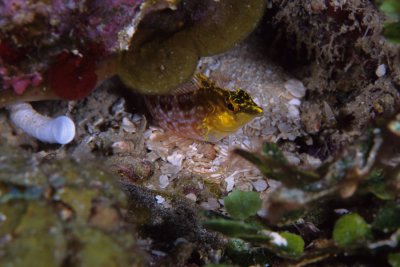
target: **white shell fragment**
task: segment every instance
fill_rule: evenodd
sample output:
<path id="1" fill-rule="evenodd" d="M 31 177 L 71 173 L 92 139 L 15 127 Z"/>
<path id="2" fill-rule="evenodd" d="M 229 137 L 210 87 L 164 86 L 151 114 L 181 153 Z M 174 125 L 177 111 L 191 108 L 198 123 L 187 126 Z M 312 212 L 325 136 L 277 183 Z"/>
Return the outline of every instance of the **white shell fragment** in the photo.
<path id="1" fill-rule="evenodd" d="M 159 184 L 160 188 L 166 188 L 169 184 L 169 180 L 168 176 L 163 174 L 164 175 L 160 175 L 159 180 Z"/>
<path id="2" fill-rule="evenodd" d="M 301 105 L 301 101 L 299 99 L 295 98 L 293 100 L 292 98 L 289 102 L 290 105 L 296 106 L 300 106 Z"/>
<path id="3" fill-rule="evenodd" d="M 267 189 L 268 185 L 266 181 L 261 179 L 257 180 L 253 182 L 252 183 L 252 184 L 254 188 L 257 192 L 261 192 Z"/>
<path id="4" fill-rule="evenodd" d="M 74 139 L 75 135 L 75 125 L 73 121 L 68 117 L 64 116 L 60 116 L 54 119 L 40 114 L 35 111 L 30 104 L 26 103 L 16 103 L 18 104 L 13 104 L 7 107 L 10 112 L 10 117 L 12 121 L 16 126 L 20 128 L 29 135 L 43 142 L 50 143 L 66 144 L 70 142 Z"/>
<path id="5" fill-rule="evenodd" d="M 284 85 L 285 89 L 292 95 L 297 98 L 301 98 L 305 96 L 306 90 L 306 89 L 301 81 L 295 79 L 291 79 L 287 81 L 286 81 Z"/>
<path id="6" fill-rule="evenodd" d="M 159 204 L 161 204 L 165 202 L 165 198 L 159 195 L 158 194 L 155 198 L 156 202 Z"/>
<path id="7" fill-rule="evenodd" d="M 288 117 L 294 119 L 300 119 L 300 112 L 297 106 L 293 105 L 289 105 L 288 108 Z"/>
<path id="8" fill-rule="evenodd" d="M 220 205 L 217 199 L 213 198 L 209 198 L 208 197 L 207 202 L 203 202 L 200 204 L 202 208 L 206 209 L 207 210 L 216 210 L 220 208 Z"/>
<path id="9" fill-rule="evenodd" d="M 194 202 L 198 201 L 197 200 L 197 196 L 193 193 L 190 193 L 186 195 L 186 198 L 192 200 Z"/>
<path id="10" fill-rule="evenodd" d="M 272 243 L 276 245 L 277 246 L 282 246 L 286 247 L 288 244 L 286 239 L 284 238 L 279 234 L 275 232 L 271 232 L 267 234 L 269 235 L 268 236 L 272 239 L 271 242 Z"/>
<path id="11" fill-rule="evenodd" d="M 173 165 L 179 167 L 183 166 L 182 165 L 182 163 L 185 157 L 181 154 L 176 151 L 171 155 L 167 156 L 167 161 Z"/>
<path id="12" fill-rule="evenodd" d="M 380 64 L 377 68 L 375 72 L 376 76 L 379 77 L 383 77 L 386 73 L 386 65 L 384 64 Z"/>
<path id="13" fill-rule="evenodd" d="M 122 122 L 121 126 L 124 131 L 130 133 L 135 133 L 137 129 L 135 124 L 127 118 L 125 116 L 122 120 Z"/>
<path id="14" fill-rule="evenodd" d="M 226 186 L 226 191 L 229 192 L 233 190 L 235 183 L 235 177 L 234 177 L 237 173 L 237 171 L 236 171 L 229 176 L 225 178 Z"/>

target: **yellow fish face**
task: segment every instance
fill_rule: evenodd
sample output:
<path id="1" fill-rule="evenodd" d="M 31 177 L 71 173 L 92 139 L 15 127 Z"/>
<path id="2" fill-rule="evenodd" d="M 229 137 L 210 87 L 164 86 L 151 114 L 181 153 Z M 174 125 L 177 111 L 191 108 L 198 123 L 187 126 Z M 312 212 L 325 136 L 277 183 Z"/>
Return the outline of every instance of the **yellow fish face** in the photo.
<path id="1" fill-rule="evenodd" d="M 250 115 L 254 117 L 259 116 L 261 116 L 263 112 L 263 109 L 256 104 L 248 93 L 243 90 L 239 89 L 236 91 L 229 91 L 229 95 L 227 103 L 227 108 L 239 116 L 242 115 Z"/>
<path id="2" fill-rule="evenodd" d="M 231 91 L 225 90 L 225 97 L 224 101 L 219 101 L 219 105 L 215 106 L 214 112 L 211 112 L 204 120 L 203 126 L 207 129 L 205 139 L 209 139 L 211 141 L 219 140 L 228 135 L 235 132 L 256 117 L 263 115 L 263 109 L 256 104 L 248 93 L 239 89 L 236 91 Z"/>

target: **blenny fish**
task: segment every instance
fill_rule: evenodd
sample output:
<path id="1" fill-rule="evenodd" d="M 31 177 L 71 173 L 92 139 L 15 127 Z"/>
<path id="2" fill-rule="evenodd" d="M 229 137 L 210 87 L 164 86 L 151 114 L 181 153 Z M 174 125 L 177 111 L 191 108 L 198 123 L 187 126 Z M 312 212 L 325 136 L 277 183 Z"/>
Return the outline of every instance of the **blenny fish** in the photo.
<path id="1" fill-rule="evenodd" d="M 220 140 L 230 134 L 233 133 L 256 117 L 261 115 L 264 111 L 253 100 L 249 94 L 243 90 L 230 91 L 219 86 L 213 81 L 202 74 L 196 74 L 192 80 L 179 88 L 170 95 L 162 95 L 146 96 L 145 100 L 147 107 L 153 118 L 161 128 L 171 131 L 180 136 L 202 141 L 215 142 Z"/>

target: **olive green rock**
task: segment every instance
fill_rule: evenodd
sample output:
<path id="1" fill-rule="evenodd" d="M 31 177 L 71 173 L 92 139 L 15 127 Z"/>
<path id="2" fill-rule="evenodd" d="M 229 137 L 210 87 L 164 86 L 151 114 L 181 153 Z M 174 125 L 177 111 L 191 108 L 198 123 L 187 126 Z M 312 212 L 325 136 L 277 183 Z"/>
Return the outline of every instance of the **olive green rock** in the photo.
<path id="1" fill-rule="evenodd" d="M 199 58 L 202 57 L 224 52 L 242 40 L 255 29 L 264 12 L 265 0 L 226 0 L 222 1 L 204 0 L 190 1 L 181 1 L 174 14 L 168 10 L 153 13 L 144 18 L 133 37 L 130 49 L 120 55 L 117 72 L 125 84 L 132 89 L 145 94 L 164 94 L 170 92 L 180 84 L 190 79 L 194 72 Z"/>
<path id="2" fill-rule="evenodd" d="M 41 161 L 36 159 L 34 155 L 29 158 L 24 156 L 24 151 L 0 144 L 0 150 L 10 152 L 0 159 L 0 163 L 3 167 L 0 171 L 0 238 L 2 245 L 0 249 L 0 266 L 14 267 L 33 266 L 49 267 L 58 266 L 140 266 L 137 262 L 144 262 L 142 255 L 138 249 L 134 247 L 136 234 L 131 225 L 126 221 L 122 211 L 127 208 L 127 199 L 117 180 L 98 166 L 88 163 L 78 163 L 70 159 Z"/>

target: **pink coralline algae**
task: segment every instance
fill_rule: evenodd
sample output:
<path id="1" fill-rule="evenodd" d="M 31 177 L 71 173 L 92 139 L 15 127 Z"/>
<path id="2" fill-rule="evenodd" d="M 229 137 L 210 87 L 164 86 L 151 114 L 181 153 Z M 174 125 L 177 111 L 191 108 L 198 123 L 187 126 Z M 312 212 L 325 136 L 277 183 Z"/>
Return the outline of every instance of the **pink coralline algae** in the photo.
<path id="1" fill-rule="evenodd" d="M 60 97 L 66 99 L 78 99 L 84 97 L 95 87 L 97 79 L 95 72 L 98 63 L 104 58 L 119 51 L 121 45 L 121 33 L 132 27 L 133 20 L 139 12 L 142 0 L 88 0 L 84 1 L 70 0 L 36 1 L 14 0 L 2 0 L 0 4 L 0 90 L 12 89 L 16 94 L 22 94 L 28 87 L 35 87 L 49 83 L 50 87 Z M 94 43 L 97 49 L 92 49 Z"/>

